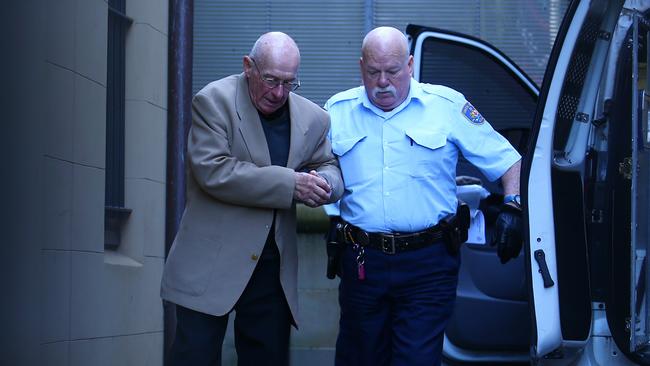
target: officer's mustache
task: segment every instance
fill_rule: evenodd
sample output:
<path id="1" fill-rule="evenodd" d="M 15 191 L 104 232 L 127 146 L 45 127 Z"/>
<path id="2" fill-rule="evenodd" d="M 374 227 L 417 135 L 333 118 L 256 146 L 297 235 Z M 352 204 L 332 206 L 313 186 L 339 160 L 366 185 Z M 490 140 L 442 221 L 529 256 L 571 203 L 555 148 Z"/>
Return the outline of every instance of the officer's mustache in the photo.
<path id="1" fill-rule="evenodd" d="M 392 97 L 396 97 L 396 88 L 392 85 L 385 87 L 381 88 L 377 87 L 373 88 L 372 93 L 373 97 L 376 98 L 380 98 L 379 94 L 382 93 L 390 93 Z"/>

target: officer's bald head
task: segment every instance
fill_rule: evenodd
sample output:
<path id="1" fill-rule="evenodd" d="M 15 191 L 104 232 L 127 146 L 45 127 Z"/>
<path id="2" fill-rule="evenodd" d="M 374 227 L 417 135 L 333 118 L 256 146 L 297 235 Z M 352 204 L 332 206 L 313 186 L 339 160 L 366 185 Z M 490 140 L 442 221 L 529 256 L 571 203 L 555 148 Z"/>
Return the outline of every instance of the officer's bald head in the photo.
<path id="1" fill-rule="evenodd" d="M 386 26 L 376 28 L 369 32 L 364 38 L 361 51 L 362 53 L 362 59 L 377 53 L 381 53 L 384 55 L 389 55 L 397 57 L 401 57 L 405 60 L 409 57 L 408 48 L 408 41 L 405 35 L 395 28 Z"/>
<path id="2" fill-rule="evenodd" d="M 360 61 L 361 72 L 365 90 L 370 101 L 376 106 L 384 111 L 390 111 L 405 101 L 408 96 L 412 71 L 413 59 L 408 52 L 408 42 L 403 33 L 393 27 L 378 27 L 369 32 L 363 40 Z"/>

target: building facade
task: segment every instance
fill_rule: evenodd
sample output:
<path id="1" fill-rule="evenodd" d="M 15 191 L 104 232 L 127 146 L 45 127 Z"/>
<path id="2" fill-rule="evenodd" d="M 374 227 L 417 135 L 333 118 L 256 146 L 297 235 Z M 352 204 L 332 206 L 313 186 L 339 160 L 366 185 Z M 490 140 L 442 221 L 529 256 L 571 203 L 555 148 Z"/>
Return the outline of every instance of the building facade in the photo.
<path id="1" fill-rule="evenodd" d="M 11 69 L 19 75 L 9 82 L 14 97 L 5 110 L 5 138 L 14 162 L 9 162 L 11 177 L 5 182 L 11 216 L 5 222 L 3 253 L 8 265 L 2 269 L 3 278 L 10 278 L 7 300 L 2 315 L 6 329 L 2 336 L 1 364 L 24 365 L 163 365 L 163 313 L 158 290 L 164 261 L 166 161 L 168 2 L 164 0 L 129 1 L 83 0 L 42 1 L 30 0 L 9 7 L 9 35 L 15 44 L 9 45 Z M 124 216 L 111 231 L 106 230 L 110 204 L 107 192 L 116 190 L 121 193 Z M 110 140 L 110 118 L 122 121 L 123 143 L 107 153 L 107 146 L 117 144 Z M 109 55 L 117 52 L 121 61 L 122 85 L 109 70 L 115 62 Z M 122 177 L 119 188 L 106 179 L 116 160 Z M 109 40 L 117 28 L 121 29 L 123 43 L 110 49 Z M 110 93 L 121 102 L 122 113 L 115 119 Z"/>

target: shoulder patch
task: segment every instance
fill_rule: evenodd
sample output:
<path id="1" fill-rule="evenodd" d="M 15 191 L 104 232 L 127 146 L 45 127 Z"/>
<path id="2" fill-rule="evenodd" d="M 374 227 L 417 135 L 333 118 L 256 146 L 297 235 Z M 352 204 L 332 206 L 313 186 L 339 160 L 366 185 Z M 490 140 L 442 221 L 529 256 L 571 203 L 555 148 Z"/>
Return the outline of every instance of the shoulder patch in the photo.
<path id="1" fill-rule="evenodd" d="M 471 122 L 475 124 L 482 124 L 485 120 L 484 118 L 472 104 L 468 102 L 466 102 L 462 109 L 462 114 Z"/>

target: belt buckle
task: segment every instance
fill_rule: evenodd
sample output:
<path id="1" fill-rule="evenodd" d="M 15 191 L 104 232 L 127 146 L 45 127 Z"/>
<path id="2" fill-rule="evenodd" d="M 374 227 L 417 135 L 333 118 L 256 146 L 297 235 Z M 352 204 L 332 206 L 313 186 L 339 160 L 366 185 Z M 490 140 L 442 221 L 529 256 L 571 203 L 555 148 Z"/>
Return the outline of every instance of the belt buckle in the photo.
<path id="1" fill-rule="evenodd" d="M 395 236 L 390 234 L 386 235 L 382 235 L 382 243 L 381 248 L 384 253 L 392 255 L 396 253 L 395 240 Z M 390 238 L 389 242 L 387 239 Z M 386 244 L 389 243 L 389 245 Z"/>

